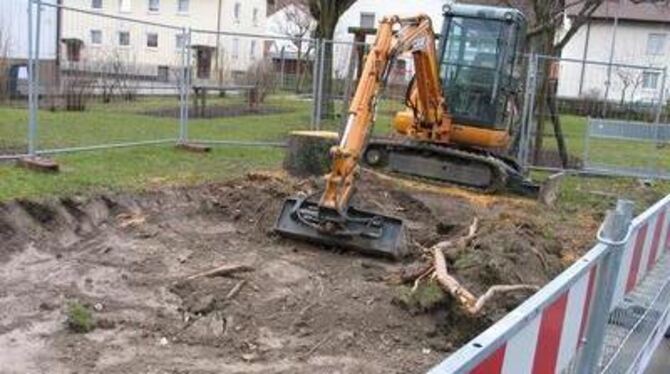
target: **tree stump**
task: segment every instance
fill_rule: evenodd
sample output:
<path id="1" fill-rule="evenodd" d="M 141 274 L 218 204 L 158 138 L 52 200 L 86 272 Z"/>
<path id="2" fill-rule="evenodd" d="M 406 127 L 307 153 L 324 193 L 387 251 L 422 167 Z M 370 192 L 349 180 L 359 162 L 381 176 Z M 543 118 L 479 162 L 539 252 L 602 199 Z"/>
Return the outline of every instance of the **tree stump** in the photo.
<path id="1" fill-rule="evenodd" d="M 293 131 L 289 135 L 284 162 L 284 167 L 291 175 L 303 177 L 326 174 L 330 168 L 330 162 L 329 151 L 331 147 L 337 144 L 339 135 L 335 132 L 319 131 Z"/>

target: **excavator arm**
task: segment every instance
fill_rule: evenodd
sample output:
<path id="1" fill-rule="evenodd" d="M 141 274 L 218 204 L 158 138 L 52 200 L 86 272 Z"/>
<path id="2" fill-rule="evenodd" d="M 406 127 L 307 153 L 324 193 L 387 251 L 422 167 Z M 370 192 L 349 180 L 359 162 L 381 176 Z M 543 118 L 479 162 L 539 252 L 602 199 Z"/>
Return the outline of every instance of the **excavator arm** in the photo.
<path id="1" fill-rule="evenodd" d="M 291 198 L 285 202 L 274 230 L 284 235 L 314 242 L 352 248 L 366 253 L 396 257 L 402 254 L 404 247 L 404 232 L 401 220 L 375 213 L 363 211 L 350 206 L 359 172 L 359 163 L 365 149 L 375 121 L 376 104 L 390 72 L 394 59 L 406 52 L 412 52 L 416 73 L 410 100 L 415 113 L 411 124 L 405 130 L 416 137 L 443 138 L 448 136 L 451 122 L 445 111 L 437 64 L 434 32 L 430 18 L 424 14 L 413 18 L 385 17 L 380 23 L 374 44 L 366 59 L 357 88 L 351 102 L 345 129 L 339 144 L 331 148 L 331 172 L 325 176 L 325 189 L 318 203 L 311 201 L 307 198 Z"/>
<path id="2" fill-rule="evenodd" d="M 332 148 L 330 152 L 332 160 L 331 172 L 326 176 L 326 189 L 320 201 L 320 206 L 345 213 L 354 190 L 359 168 L 359 160 L 366 146 L 367 140 L 375 121 L 375 109 L 378 98 L 389 74 L 394 58 L 408 51 L 412 53 L 416 74 L 412 91 L 412 101 L 415 106 L 415 123 L 409 129 L 419 137 L 419 133 L 425 132 L 428 139 L 438 136 L 442 139 L 448 136 L 451 121 L 445 114 L 444 104 L 438 71 L 434 32 L 430 18 L 426 14 L 410 18 L 386 17 L 381 21 L 374 44 L 368 55 L 356 90 L 351 102 L 347 122 L 340 143 Z M 394 32 L 395 25 L 401 26 L 398 31 Z"/>

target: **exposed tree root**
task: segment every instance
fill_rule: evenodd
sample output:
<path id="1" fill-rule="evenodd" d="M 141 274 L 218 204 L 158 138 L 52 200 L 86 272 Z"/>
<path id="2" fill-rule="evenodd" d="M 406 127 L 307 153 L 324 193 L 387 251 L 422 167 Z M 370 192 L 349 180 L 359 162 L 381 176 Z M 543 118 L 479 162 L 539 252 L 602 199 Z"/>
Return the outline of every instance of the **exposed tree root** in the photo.
<path id="1" fill-rule="evenodd" d="M 207 271 L 192 275 L 186 278 L 186 280 L 193 280 L 199 278 L 206 277 L 225 276 L 240 272 L 249 272 L 254 270 L 254 268 L 248 265 L 238 264 L 234 264 L 230 265 L 224 265 Z"/>
<path id="2" fill-rule="evenodd" d="M 465 236 L 458 238 L 455 240 L 448 240 L 440 242 L 436 244 L 432 247 L 433 250 L 438 249 L 442 251 L 454 247 L 464 247 L 468 245 L 472 241 L 476 235 L 479 223 L 478 219 L 474 218 L 473 222 L 469 227 L 468 232 Z"/>
<path id="3" fill-rule="evenodd" d="M 433 256 L 434 266 L 433 275 L 443 290 L 453 296 L 464 308 L 469 313 L 473 315 L 480 313 L 488 301 L 495 297 L 497 294 L 528 290 L 535 291 L 539 289 L 539 286 L 522 284 L 516 285 L 495 285 L 491 287 L 481 296 L 477 298 L 459 282 L 456 278 L 449 274 L 443 250 L 455 247 L 465 247 L 472 241 L 476 234 L 479 221 L 475 218 L 468 231 L 467 235 L 457 239 L 445 241 L 438 243 L 431 248 Z M 415 281 L 413 289 L 417 287 L 419 282 L 427 275 L 422 273 Z"/>

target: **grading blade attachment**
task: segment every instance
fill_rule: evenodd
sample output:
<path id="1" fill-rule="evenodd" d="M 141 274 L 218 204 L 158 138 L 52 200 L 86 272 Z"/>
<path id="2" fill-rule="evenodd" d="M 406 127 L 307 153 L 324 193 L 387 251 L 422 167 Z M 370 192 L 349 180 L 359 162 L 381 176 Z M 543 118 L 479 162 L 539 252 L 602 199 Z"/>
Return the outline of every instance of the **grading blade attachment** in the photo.
<path id="1" fill-rule="evenodd" d="M 356 209 L 352 207 L 343 215 L 333 210 L 321 208 L 315 203 L 303 199 L 291 198 L 285 201 L 275 226 L 274 230 L 282 235 L 325 245 L 342 247 L 359 251 L 366 254 L 395 258 L 399 258 L 404 254 L 405 248 L 404 234 L 402 221 L 399 219 Z"/>

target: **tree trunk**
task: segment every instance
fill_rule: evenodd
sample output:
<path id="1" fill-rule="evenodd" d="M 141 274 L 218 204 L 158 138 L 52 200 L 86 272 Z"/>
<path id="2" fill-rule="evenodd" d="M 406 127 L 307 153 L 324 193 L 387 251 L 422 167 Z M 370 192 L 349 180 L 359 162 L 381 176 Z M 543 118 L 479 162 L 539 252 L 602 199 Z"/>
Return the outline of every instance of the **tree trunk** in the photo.
<path id="1" fill-rule="evenodd" d="M 337 132 L 315 131 L 294 131 L 289 134 L 287 148 L 284 160 L 284 167 L 290 174 L 301 177 L 320 175 L 324 175 L 329 171 L 330 165 L 329 151 L 331 147 L 337 144 L 338 136 Z"/>
<path id="2" fill-rule="evenodd" d="M 561 161 L 562 168 L 568 168 L 569 159 L 559 114 L 558 113 L 558 108 L 556 96 L 557 90 L 557 81 L 551 80 L 549 85 L 550 87 L 549 91 L 551 94 L 547 96 L 547 104 L 549 108 L 551 118 L 553 125 L 554 132 L 557 143 L 559 154 Z"/>
<path id="3" fill-rule="evenodd" d="M 547 96 L 548 80 L 543 75 L 539 94 L 536 101 L 537 113 L 537 124 L 535 136 L 535 143 L 533 158 L 534 164 L 539 165 L 542 156 L 544 132 L 545 126 L 545 105 Z M 546 71 L 549 69 L 541 68 Z"/>
<path id="4" fill-rule="evenodd" d="M 323 70 L 319 74 L 323 76 L 321 90 L 321 119 L 326 119 L 331 118 L 335 115 L 334 103 L 333 80 L 333 50 L 332 35 L 331 39 L 321 44 L 324 49 L 323 57 L 324 55 Z"/>

